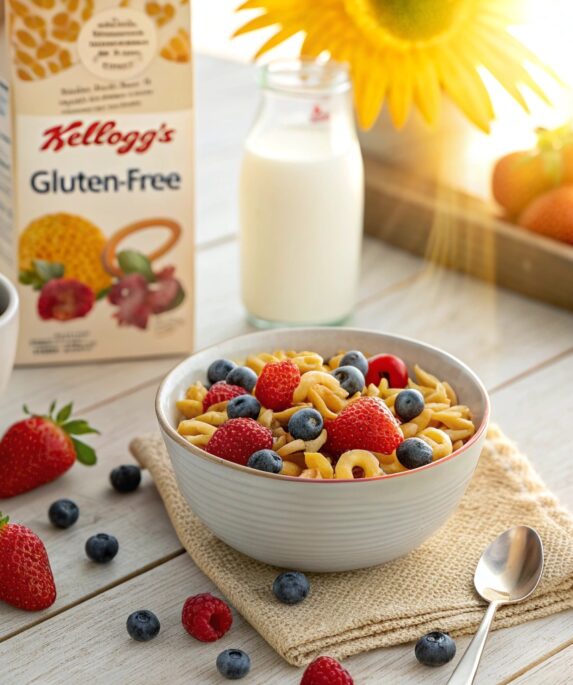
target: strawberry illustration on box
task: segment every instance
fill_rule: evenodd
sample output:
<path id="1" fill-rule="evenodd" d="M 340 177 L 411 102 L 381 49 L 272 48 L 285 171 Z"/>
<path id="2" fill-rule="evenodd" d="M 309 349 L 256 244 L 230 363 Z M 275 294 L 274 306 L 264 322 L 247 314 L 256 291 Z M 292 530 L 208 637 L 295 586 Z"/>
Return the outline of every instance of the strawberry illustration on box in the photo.
<path id="1" fill-rule="evenodd" d="M 151 317 L 177 308 L 185 300 L 185 292 L 180 282 L 175 276 L 175 267 L 170 265 L 154 270 L 153 263 L 172 249 L 180 238 L 181 227 L 177 222 L 163 218 L 135 222 L 117 231 L 107 242 L 100 229 L 84 218 L 66 214 L 43 216 L 32 222 L 22 234 L 20 242 L 20 282 L 39 291 L 37 310 L 40 319 L 64 322 L 88 316 L 98 300 L 106 300 L 117 310 L 112 314 L 120 326 L 133 326 L 143 330 L 147 329 Z M 169 233 L 168 239 L 148 256 L 131 248 L 117 252 L 117 248 L 125 238 L 140 231 L 159 227 L 166 228 Z"/>

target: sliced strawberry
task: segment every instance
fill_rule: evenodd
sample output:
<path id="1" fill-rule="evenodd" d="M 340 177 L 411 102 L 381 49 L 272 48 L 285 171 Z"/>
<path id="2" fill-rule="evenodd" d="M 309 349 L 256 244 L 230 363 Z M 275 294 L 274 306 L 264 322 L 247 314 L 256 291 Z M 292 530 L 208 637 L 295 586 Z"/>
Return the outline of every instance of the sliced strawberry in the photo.
<path id="1" fill-rule="evenodd" d="M 238 418 L 229 420 L 220 426 L 211 437 L 205 449 L 209 453 L 235 463 L 246 465 L 249 458 L 254 452 L 264 449 L 271 449 L 273 440 L 271 431 L 250 418 Z"/>
<path id="2" fill-rule="evenodd" d="M 292 405 L 293 394 L 300 382 L 301 376 L 299 369 L 292 361 L 288 360 L 266 364 L 263 368 L 256 385 L 255 390 L 255 395 L 264 407 L 276 411 L 281 411 L 288 408 Z"/>
<path id="3" fill-rule="evenodd" d="M 351 404 L 339 414 L 337 418 L 326 423 L 328 438 L 326 445 L 326 451 L 334 456 L 338 456 L 347 451 L 355 449 L 361 449 L 390 455 L 403 439 L 398 423 L 385 403 L 380 398 L 362 397 Z"/>
<path id="4" fill-rule="evenodd" d="M 226 401 L 243 394 L 248 394 L 247 390 L 239 386 L 228 384 L 224 381 L 220 381 L 212 386 L 207 393 L 203 401 L 203 411 L 206 412 L 210 406 Z"/>

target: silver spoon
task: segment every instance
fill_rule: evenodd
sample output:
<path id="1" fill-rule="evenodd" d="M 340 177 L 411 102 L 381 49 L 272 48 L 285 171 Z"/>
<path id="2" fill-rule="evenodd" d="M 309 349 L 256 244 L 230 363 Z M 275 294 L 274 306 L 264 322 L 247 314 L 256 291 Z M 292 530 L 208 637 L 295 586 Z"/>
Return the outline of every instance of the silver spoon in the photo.
<path id="1" fill-rule="evenodd" d="M 495 539 L 483 553 L 477 566 L 474 577 L 475 588 L 482 598 L 490 603 L 477 632 L 449 680 L 447 685 L 471 685 L 474 680 L 489 631 L 498 607 L 504 604 L 519 602 L 531 595 L 537 586 L 542 575 L 544 562 L 542 541 L 535 530 L 526 526 L 517 526 L 507 530 Z"/>

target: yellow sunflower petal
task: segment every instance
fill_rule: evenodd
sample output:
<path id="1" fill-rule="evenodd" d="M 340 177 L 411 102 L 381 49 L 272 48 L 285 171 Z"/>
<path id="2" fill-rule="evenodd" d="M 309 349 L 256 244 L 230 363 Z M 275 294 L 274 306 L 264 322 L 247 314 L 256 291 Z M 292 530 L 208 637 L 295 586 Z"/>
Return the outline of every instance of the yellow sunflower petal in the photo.
<path id="1" fill-rule="evenodd" d="M 266 41 L 255 54 L 254 59 L 257 59 L 292 36 L 300 32 L 300 29 L 296 27 L 288 27 L 280 30 Z"/>
<path id="2" fill-rule="evenodd" d="M 362 129 L 368 130 L 374 124 L 382 107 L 386 92 L 388 79 L 388 67 L 386 57 L 381 53 L 369 53 L 363 52 L 362 59 L 356 65 L 353 71 L 353 79 L 354 95 L 359 123 Z"/>
<path id="3" fill-rule="evenodd" d="M 413 98 L 413 91 L 414 77 L 412 60 L 409 52 L 399 56 L 388 52 L 387 56 L 391 78 L 388 90 L 388 104 L 392 120 L 394 125 L 397 129 L 401 129 L 404 125 L 410 110 Z"/>
<path id="4" fill-rule="evenodd" d="M 437 121 L 440 113 L 441 93 L 440 85 L 437 71 L 432 56 L 427 54 L 427 52 L 417 51 L 413 53 L 414 61 L 414 71 L 415 75 L 414 94 L 414 100 L 423 117 L 429 125 L 434 125 Z"/>

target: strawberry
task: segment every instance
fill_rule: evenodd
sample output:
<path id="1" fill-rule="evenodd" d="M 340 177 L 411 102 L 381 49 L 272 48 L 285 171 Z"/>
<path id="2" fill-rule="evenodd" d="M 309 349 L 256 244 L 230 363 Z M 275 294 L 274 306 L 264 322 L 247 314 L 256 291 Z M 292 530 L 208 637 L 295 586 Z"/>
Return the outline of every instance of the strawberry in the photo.
<path id="1" fill-rule="evenodd" d="M 42 288 L 38 302 L 38 315 L 45 320 L 54 319 L 58 321 L 65 321 L 85 317 L 92 309 L 96 300 L 94 291 L 88 286 L 75 279 L 63 278 L 58 278 L 48 281 Z"/>
<path id="2" fill-rule="evenodd" d="M 48 416 L 32 415 L 10 427 L 0 442 L 0 499 L 18 495 L 57 478 L 69 469 L 77 460 L 86 465 L 93 465 L 97 461 L 94 449 L 72 436 L 99 432 L 89 426 L 85 420 L 70 420 L 72 404 L 65 405 L 54 417 L 55 403 L 51 404 Z M 29 414 L 28 408 L 24 407 L 24 411 Z"/>
<path id="3" fill-rule="evenodd" d="M 288 408 L 292 405 L 293 394 L 300 382 L 301 376 L 299 369 L 292 361 L 288 360 L 266 364 L 263 368 L 256 385 L 255 390 L 255 395 L 264 407 L 276 411 L 281 411 Z"/>
<path id="4" fill-rule="evenodd" d="M 372 397 L 362 397 L 347 406 L 336 418 L 326 424 L 328 438 L 325 449 L 331 454 L 336 456 L 353 449 L 362 449 L 374 452 L 389 454 L 404 440 L 398 423 L 387 406 L 381 399 Z"/>
<path id="5" fill-rule="evenodd" d="M 229 420 L 216 429 L 206 446 L 206 451 L 214 455 L 235 463 L 246 465 L 249 458 L 253 453 L 263 449 L 271 449 L 273 440 L 271 431 L 251 418 L 238 418 Z"/>
<path id="6" fill-rule="evenodd" d="M 29 611 L 36 611 L 45 609 L 52 605 L 56 598 L 56 588 L 46 549 L 38 536 L 25 526 L 8 523 L 9 519 L 0 513 L 0 579 L 0 599 L 15 607 Z"/>
<path id="7" fill-rule="evenodd" d="M 207 393 L 203 401 L 203 411 L 206 412 L 212 405 L 229 400 L 240 395 L 247 394 L 247 390 L 239 386 L 228 384 L 224 381 L 220 381 L 212 386 Z"/>

